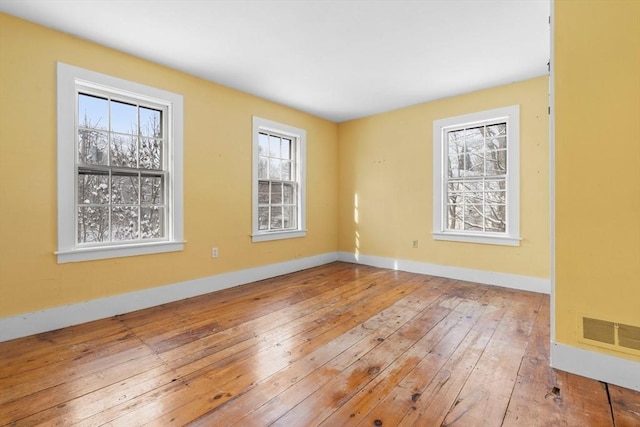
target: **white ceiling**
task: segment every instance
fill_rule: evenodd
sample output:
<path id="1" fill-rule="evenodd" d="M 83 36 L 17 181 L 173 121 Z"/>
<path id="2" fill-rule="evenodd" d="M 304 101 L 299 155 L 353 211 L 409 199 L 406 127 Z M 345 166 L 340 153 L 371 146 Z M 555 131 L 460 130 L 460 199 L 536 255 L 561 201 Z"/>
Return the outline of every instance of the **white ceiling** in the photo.
<path id="1" fill-rule="evenodd" d="M 0 0 L 1 11 L 246 92 L 337 122 L 353 119 L 424 102 L 543 75 L 547 72 L 550 44 L 548 17 L 551 0 L 398 0 L 394 1 L 352 0 L 248 0 Z"/>

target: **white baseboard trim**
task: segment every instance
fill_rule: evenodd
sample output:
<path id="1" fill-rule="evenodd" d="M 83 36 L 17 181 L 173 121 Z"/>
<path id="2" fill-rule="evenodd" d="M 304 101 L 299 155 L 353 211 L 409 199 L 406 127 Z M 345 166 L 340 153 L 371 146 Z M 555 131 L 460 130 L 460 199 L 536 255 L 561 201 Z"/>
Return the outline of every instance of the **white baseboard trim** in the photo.
<path id="1" fill-rule="evenodd" d="M 637 391 L 640 391 L 640 362 L 630 360 L 612 356 L 567 345 L 551 342 L 551 367 L 574 374 L 590 378 Z"/>
<path id="2" fill-rule="evenodd" d="M 0 342 L 109 317 L 184 299 L 228 288 L 306 269 L 337 261 L 337 252 L 330 252 L 324 254 L 221 274 L 159 287 L 78 303 L 10 317 L 0 318 Z"/>
<path id="3" fill-rule="evenodd" d="M 546 279 L 446 266 L 374 256 L 360 255 L 343 252 L 330 252 L 320 255 L 201 278 L 169 285 L 43 310 L 0 319 L 0 342 L 105 318 L 196 296 L 325 264 L 339 260 L 344 262 L 357 263 L 378 267 L 507 287 L 517 289 L 545 293 L 550 293 L 550 281 Z"/>
<path id="4" fill-rule="evenodd" d="M 539 293 L 550 294 L 551 288 L 551 283 L 550 279 L 533 277 L 465 268 L 439 265 L 421 262 L 367 255 L 344 252 L 338 252 L 338 260 L 346 262 L 363 264 L 378 267 L 449 278 L 505 287 L 515 289 L 535 292 Z"/>

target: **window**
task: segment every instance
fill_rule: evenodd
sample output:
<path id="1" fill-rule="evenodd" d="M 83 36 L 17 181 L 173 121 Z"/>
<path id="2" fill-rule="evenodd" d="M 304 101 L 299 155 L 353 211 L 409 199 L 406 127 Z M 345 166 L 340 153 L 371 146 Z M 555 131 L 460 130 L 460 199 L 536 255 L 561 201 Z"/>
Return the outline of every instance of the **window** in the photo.
<path id="1" fill-rule="evenodd" d="M 446 240 L 519 246 L 519 105 L 434 121 L 434 212 L 433 235 L 436 240 Z"/>
<path id="2" fill-rule="evenodd" d="M 60 63 L 58 67 L 58 244 L 57 254 L 59 263 L 182 250 L 182 96 Z"/>
<path id="3" fill-rule="evenodd" d="M 307 131 L 253 116 L 253 225 L 252 240 L 255 242 L 305 236 L 305 155 L 306 133 Z"/>

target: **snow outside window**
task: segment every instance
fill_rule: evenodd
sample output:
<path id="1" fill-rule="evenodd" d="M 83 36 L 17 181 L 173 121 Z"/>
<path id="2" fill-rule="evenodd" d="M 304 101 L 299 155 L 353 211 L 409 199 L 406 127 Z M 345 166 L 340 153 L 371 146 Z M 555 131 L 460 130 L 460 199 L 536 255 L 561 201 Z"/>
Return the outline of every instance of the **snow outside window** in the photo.
<path id="1" fill-rule="evenodd" d="M 59 63 L 58 72 L 58 263 L 182 250 L 182 96 Z"/>
<path id="2" fill-rule="evenodd" d="M 434 217 L 433 232 L 434 239 L 519 246 L 519 105 L 434 121 Z"/>

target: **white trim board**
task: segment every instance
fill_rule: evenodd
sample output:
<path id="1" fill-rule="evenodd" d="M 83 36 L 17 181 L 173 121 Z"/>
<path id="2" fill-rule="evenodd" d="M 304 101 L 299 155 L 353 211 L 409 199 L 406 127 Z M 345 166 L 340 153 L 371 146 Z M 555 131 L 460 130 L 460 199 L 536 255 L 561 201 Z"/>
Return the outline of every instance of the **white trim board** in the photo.
<path id="1" fill-rule="evenodd" d="M 336 251 L 320 255 L 221 274 L 164 286 L 88 301 L 0 319 L 0 342 L 96 320 L 176 301 L 232 287 L 278 276 L 330 263 L 337 260 Z"/>
<path id="2" fill-rule="evenodd" d="M 555 292 L 556 276 L 556 203 L 556 188 L 555 183 L 556 179 L 555 160 L 555 56 L 555 13 L 555 0 L 550 0 L 550 14 L 549 18 L 550 32 L 549 85 L 549 146 L 548 150 L 549 156 L 549 205 L 550 209 L 549 213 L 550 225 L 550 259 L 551 281 L 550 312 L 550 337 L 551 341 L 555 341 L 556 323 Z"/>
<path id="3" fill-rule="evenodd" d="M 579 348 L 563 344 L 551 342 L 551 367 L 557 369 L 611 384 L 616 385 L 637 391 L 640 391 L 640 362 L 634 361 Z"/>
<path id="4" fill-rule="evenodd" d="M 415 261 L 406 260 L 375 256 L 342 252 L 338 252 L 338 261 L 369 265 L 377 267 L 442 277 L 504 287 L 521 290 L 549 294 L 551 290 L 550 279 L 525 276 L 465 268 L 439 265 Z"/>

